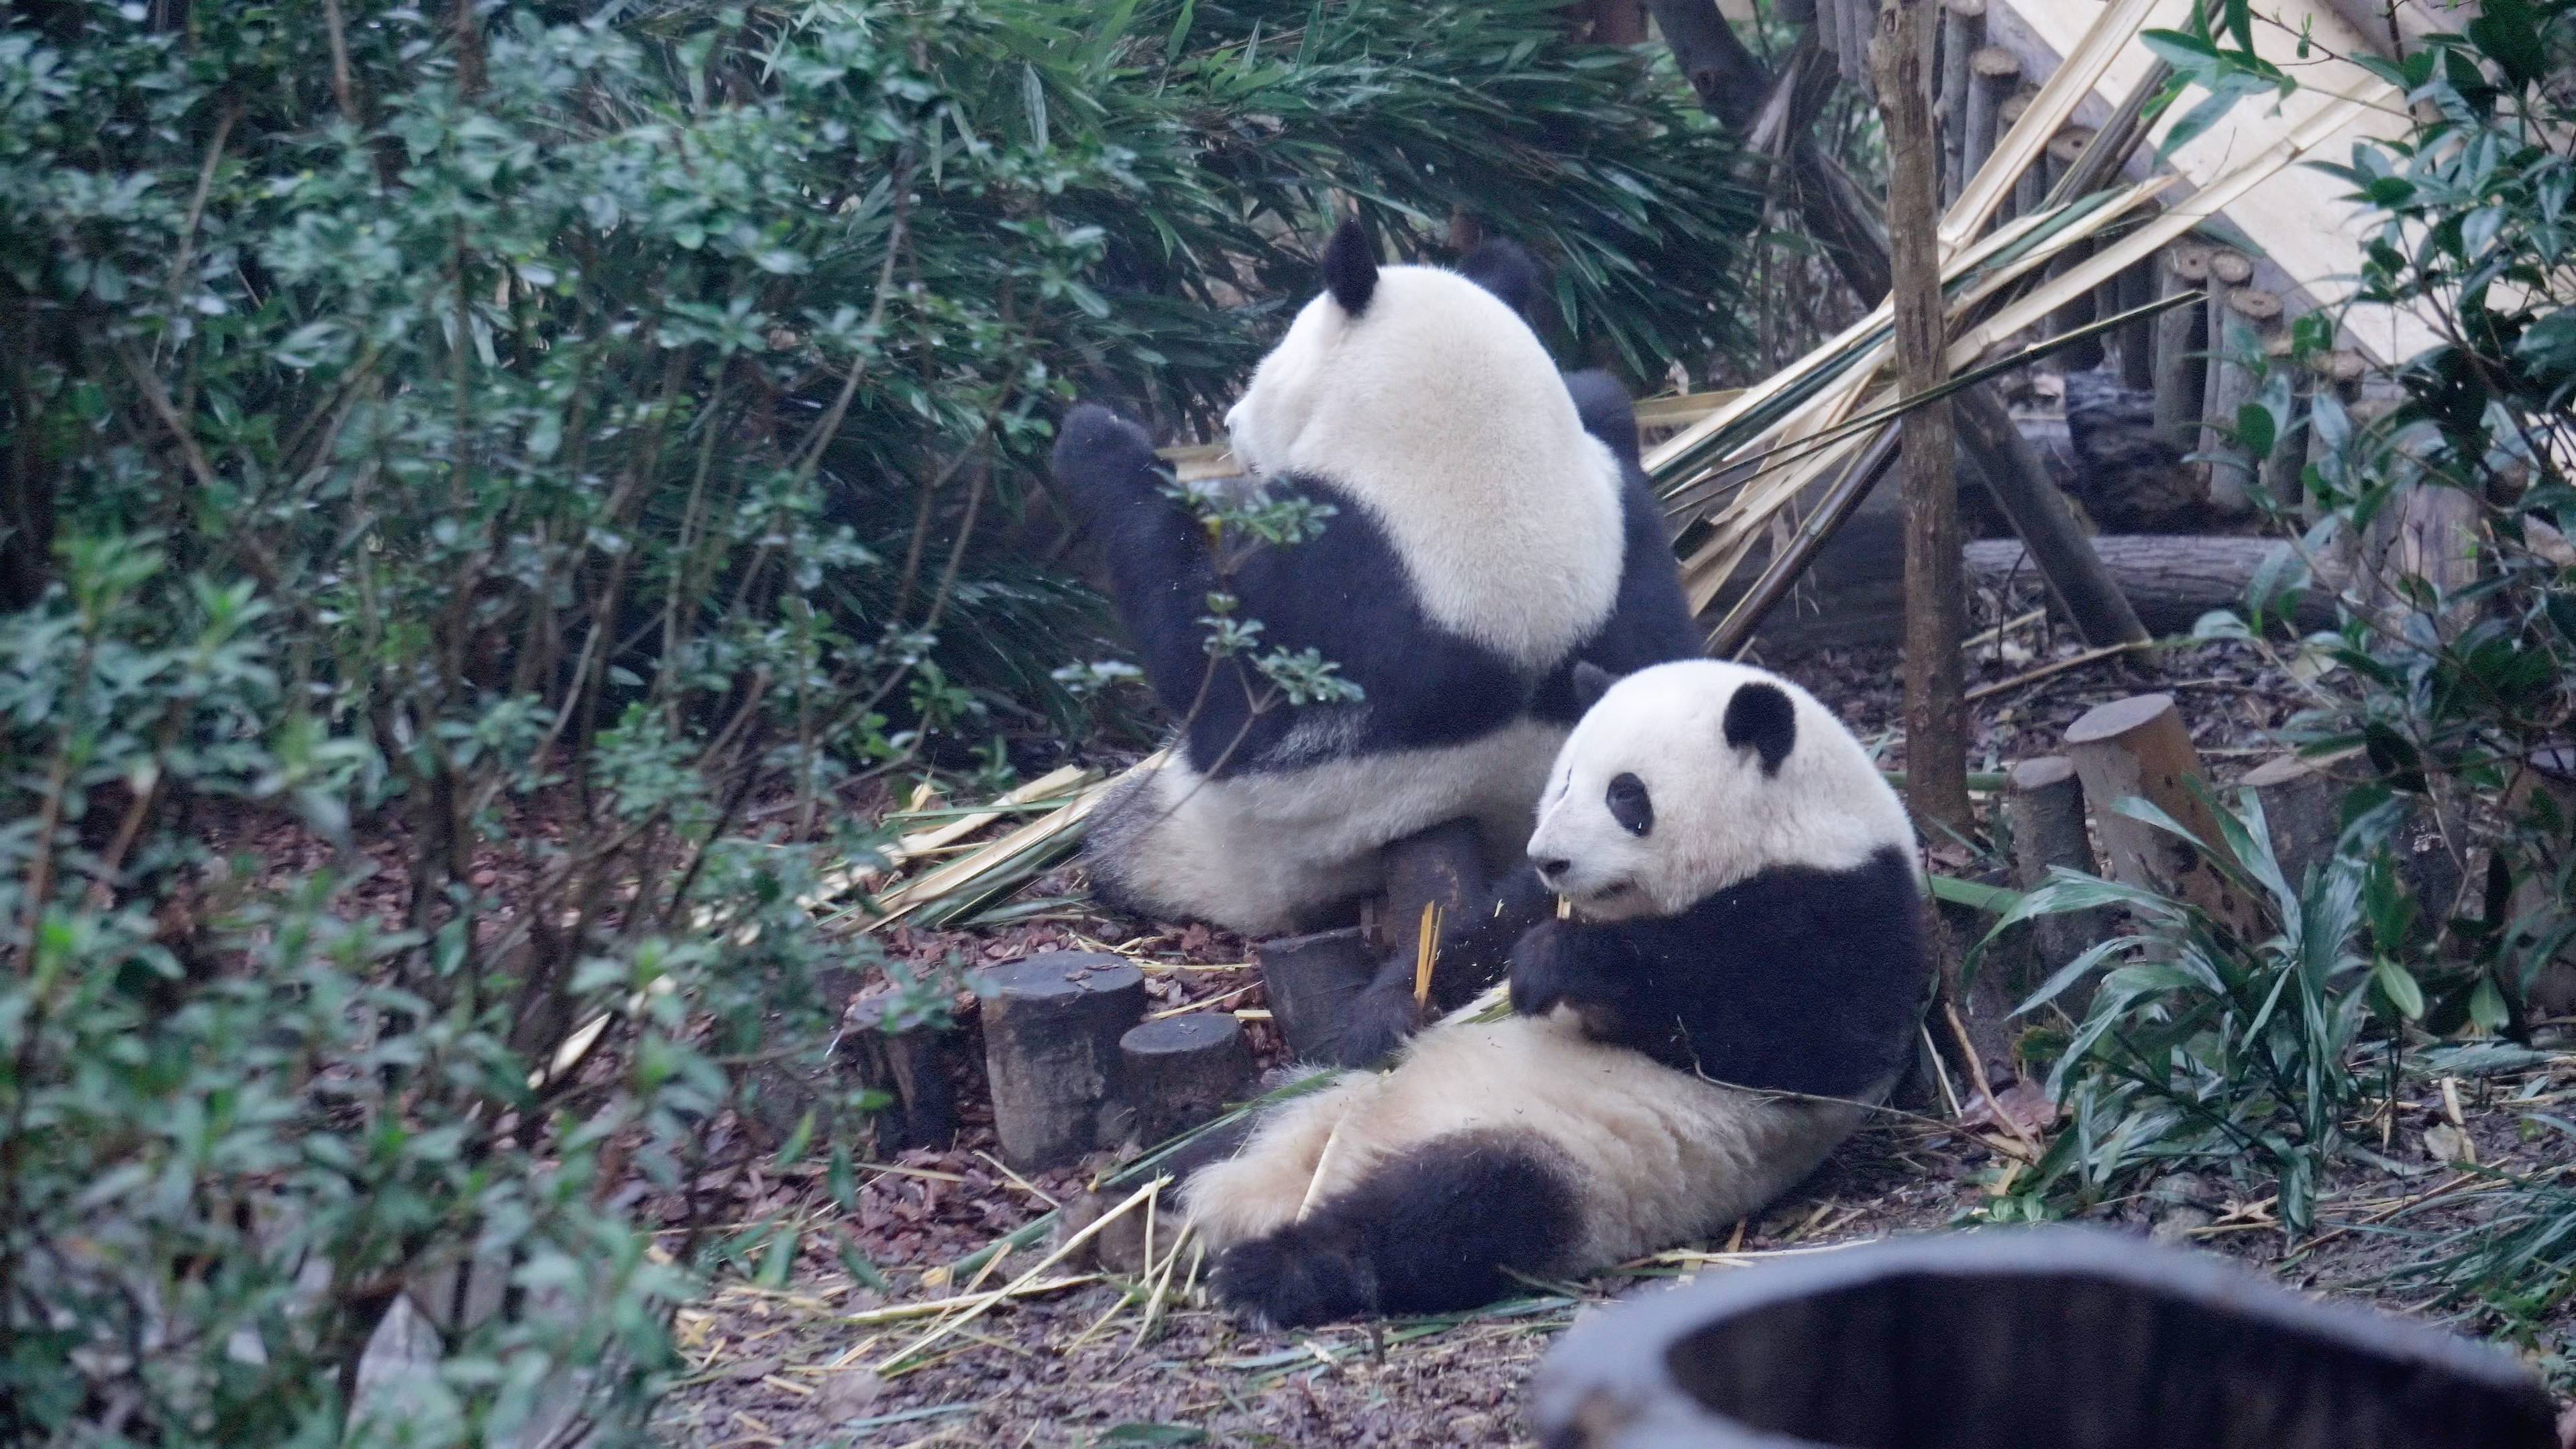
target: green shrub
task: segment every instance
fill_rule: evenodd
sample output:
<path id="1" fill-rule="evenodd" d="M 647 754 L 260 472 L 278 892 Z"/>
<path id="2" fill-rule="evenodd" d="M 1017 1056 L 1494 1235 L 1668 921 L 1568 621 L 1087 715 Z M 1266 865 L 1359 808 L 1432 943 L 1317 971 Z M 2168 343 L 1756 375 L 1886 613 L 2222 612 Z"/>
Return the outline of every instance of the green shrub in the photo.
<path id="1" fill-rule="evenodd" d="M 1365 6 L 973 0 L 755 5 L 51 1 L 0 18 L 0 609 L 0 892 L 0 1438 L 69 1444 L 482 1443 L 571 1408 L 624 1435 L 672 1361 L 666 1310 L 712 1267 L 783 1278 L 809 1246 L 781 1223 L 736 1224 L 729 1173 L 818 1150 L 850 1102 L 791 1102 L 777 1136 L 717 1129 L 782 1081 L 824 1079 L 825 969 L 869 965 L 866 941 L 824 941 L 800 904 L 820 865 L 870 848 L 845 818 L 871 781 L 941 765 L 1005 774 L 1001 718 L 1074 720 L 1098 616 L 1082 588 L 1031 564 L 1016 532 L 1056 409 L 1076 391 L 1113 393 L 1175 424 L 1211 413 L 1311 277 L 1301 237 L 1341 193 L 1414 249 L 1462 209 L 1489 213 L 1555 258 L 1573 321 L 1639 366 L 1730 343 L 1726 263 L 1752 218 L 1671 77 L 1566 42 L 1551 4 L 1434 5 L 1393 28 Z M 438 1340 L 397 1384 L 361 1389 L 361 1350 L 416 1308 Z"/>

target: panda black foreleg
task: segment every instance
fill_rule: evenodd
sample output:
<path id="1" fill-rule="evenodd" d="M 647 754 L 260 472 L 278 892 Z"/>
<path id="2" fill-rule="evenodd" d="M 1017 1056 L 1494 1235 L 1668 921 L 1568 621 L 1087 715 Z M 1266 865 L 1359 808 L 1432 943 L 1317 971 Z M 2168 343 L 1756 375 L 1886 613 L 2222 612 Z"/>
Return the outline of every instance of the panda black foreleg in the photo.
<path id="1" fill-rule="evenodd" d="M 1182 715 L 1201 694 L 1210 665 L 1201 623 L 1215 579 L 1203 528 L 1191 511 L 1163 491 L 1172 480 L 1141 426 L 1097 404 L 1079 404 L 1060 419 L 1052 473 L 1070 508 L 1095 536 L 1109 573 L 1118 614 L 1141 653 L 1148 680 L 1167 707 Z"/>
<path id="2" fill-rule="evenodd" d="M 1460 920 L 1443 928 L 1435 951 L 1428 1010 L 1415 1000 L 1416 964 L 1412 950 L 1402 948 L 1383 963 L 1371 983 L 1344 1006 L 1333 1056 L 1339 1064 L 1354 1067 L 1376 1065 L 1424 1026 L 1426 1016 L 1458 1009 L 1506 972 L 1513 944 L 1535 923 L 1545 918 L 1554 897 L 1526 864 L 1504 876 L 1487 895 L 1462 907 Z"/>
<path id="3" fill-rule="evenodd" d="M 1211 1287 L 1227 1308 L 1273 1327 L 1288 1328 L 1369 1314 L 1429 1313 L 1480 1306 L 1519 1286 L 1512 1273 L 1546 1274 L 1562 1262 L 1581 1228 L 1581 1198 L 1573 1171 L 1542 1144 L 1524 1135 L 1479 1132 L 1446 1136 L 1380 1165 L 1297 1223 L 1228 1249 L 1217 1263 Z"/>

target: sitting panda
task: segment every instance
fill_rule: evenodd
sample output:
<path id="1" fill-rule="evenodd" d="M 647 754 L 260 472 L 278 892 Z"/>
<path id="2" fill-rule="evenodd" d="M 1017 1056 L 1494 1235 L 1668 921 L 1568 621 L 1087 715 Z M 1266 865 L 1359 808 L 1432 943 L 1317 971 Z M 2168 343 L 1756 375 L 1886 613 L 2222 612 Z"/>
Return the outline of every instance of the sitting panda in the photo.
<path id="1" fill-rule="evenodd" d="M 1538 874 L 1576 913 L 1532 927 L 1510 956 L 1511 1017 L 1491 1023 L 1447 1022 L 1421 1033 L 1389 1073 L 1353 1072 L 1269 1110 L 1234 1157 L 1202 1167 L 1184 1182 L 1183 1203 L 1216 1257 L 1212 1288 L 1236 1312 L 1281 1327 L 1370 1313 L 1420 1313 L 1475 1306 L 1511 1290 L 1515 1274 L 1575 1276 L 1710 1233 L 1756 1210 L 1812 1171 L 1896 1079 L 1930 979 L 1909 816 L 1854 737 L 1803 689 L 1753 667 L 1705 660 L 1657 665 L 1614 683 L 1586 669 L 1586 690 L 1607 685 L 1558 755 L 1529 854 Z"/>
<path id="2" fill-rule="evenodd" d="M 1161 919 L 1203 919 L 1256 936 L 1315 927 L 1380 884 L 1379 848 L 1437 823 L 1472 818 L 1492 851 L 1508 856 L 1526 837 L 1549 760 L 1574 718 L 1570 670 L 1580 660 L 1619 670 L 1698 652 L 1672 553 L 1654 517 L 1656 547 L 1632 548 L 1631 463 L 1586 428 L 1574 395 L 1522 318 L 1477 282 L 1437 267 L 1380 266 L 1355 222 L 1338 230 L 1324 254 L 1325 291 L 1303 309 L 1226 420 L 1236 455 L 1272 493 L 1311 498 L 1335 509 L 1319 535 L 1293 546 L 1252 548 L 1221 578 L 1198 518 L 1165 492 L 1170 482 L 1142 429 L 1100 406 L 1076 406 L 1061 423 L 1053 470 L 1064 498 L 1101 542 L 1118 611 L 1160 702 L 1185 724 L 1166 765 L 1129 780 L 1094 813 L 1086 855 L 1094 891 L 1114 906 Z M 1249 666 L 1208 656 L 1207 596 L 1223 587 L 1262 628 L 1259 649 L 1316 650 L 1365 693 L 1360 701 L 1286 705 Z"/>

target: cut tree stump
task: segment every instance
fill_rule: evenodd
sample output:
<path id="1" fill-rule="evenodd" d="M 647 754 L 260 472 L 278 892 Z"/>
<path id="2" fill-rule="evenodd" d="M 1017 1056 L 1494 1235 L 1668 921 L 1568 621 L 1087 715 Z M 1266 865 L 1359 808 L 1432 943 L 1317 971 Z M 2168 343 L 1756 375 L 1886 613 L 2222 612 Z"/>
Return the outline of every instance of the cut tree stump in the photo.
<path id="1" fill-rule="evenodd" d="M 2344 787 L 2295 755 L 2284 755 L 2259 764 L 2237 779 L 2238 787 L 2254 790 L 2263 808 L 2267 834 L 2285 881 L 2294 891 L 2300 888 L 2310 868 L 2331 856 L 2340 834 L 2339 806 Z"/>
<path id="2" fill-rule="evenodd" d="M 1378 913 L 1381 936 L 1373 943 L 1379 951 L 1404 952 L 1409 959 L 1417 944 L 1421 914 L 1426 905 L 1436 906 L 1444 920 L 1454 920 L 1468 902 L 1481 899 L 1487 894 L 1482 833 L 1474 821 L 1458 818 L 1388 844 L 1382 851 L 1385 885 L 1384 906 Z"/>
<path id="3" fill-rule="evenodd" d="M 2045 884 L 2053 868 L 2091 875 L 2097 869 L 2087 827 L 2084 792 L 2072 760 L 2063 756 L 2044 756 L 2015 763 L 2007 773 L 2004 806 L 2012 837 L 2015 886 L 2026 892 Z M 2028 923 L 2041 970 L 2038 979 L 2013 984 L 2016 1003 L 2044 980 L 2103 939 L 2108 922 L 2106 913 L 2096 910 L 2040 917 Z M 2084 992 L 2064 999 L 2071 1014 L 2081 1017 Z"/>
<path id="4" fill-rule="evenodd" d="M 1120 1038 L 1141 1017 L 1146 999 L 1141 973 L 1123 958 L 1104 953 L 1053 951 L 994 968 L 980 990 L 987 1066 L 1002 1157 L 1016 1169 L 1035 1172 L 1065 1165 L 1102 1145 L 1102 1112 L 1115 1094 Z"/>
<path id="5" fill-rule="evenodd" d="M 853 1004 L 837 1049 L 850 1077 L 862 1088 L 886 1095 L 887 1105 L 870 1114 L 870 1130 L 879 1156 L 914 1148 L 944 1149 L 953 1141 L 957 1127 L 951 1067 L 956 1048 L 955 1032 L 918 1025 L 890 1032 L 883 1025 L 894 998 L 882 995 Z"/>
<path id="6" fill-rule="evenodd" d="M 1370 983 L 1376 964 L 1361 927 L 1346 927 L 1312 934 L 1260 942 L 1254 949 L 1271 1012 L 1294 1058 L 1310 1061 L 1332 1061 L 1344 1006 Z"/>
<path id="7" fill-rule="evenodd" d="M 1241 1022 L 1224 1011 L 1200 1011 L 1143 1022 L 1122 1036 L 1120 1092 L 1133 1112 L 1138 1143 L 1148 1149 L 1215 1117 L 1231 1104 L 1248 1099 L 1256 1076 L 1255 1062 Z"/>
<path id="8" fill-rule="evenodd" d="M 2143 797 L 2213 850 L 2226 849 L 2210 806 L 2201 796 L 2210 786 L 2181 714 L 2170 695 L 2154 694 L 2121 699 L 2092 709 L 2067 729 L 2066 752 L 2075 765 L 2113 879 L 2187 900 L 2246 935 L 2260 926 L 2255 907 L 2190 843 L 2115 808 L 2124 798 Z"/>

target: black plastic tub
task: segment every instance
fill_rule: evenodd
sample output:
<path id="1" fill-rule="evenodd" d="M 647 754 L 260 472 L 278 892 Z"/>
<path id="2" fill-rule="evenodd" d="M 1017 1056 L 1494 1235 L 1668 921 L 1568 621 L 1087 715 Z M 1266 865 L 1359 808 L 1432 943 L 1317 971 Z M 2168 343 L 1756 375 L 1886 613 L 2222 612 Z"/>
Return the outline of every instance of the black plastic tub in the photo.
<path id="1" fill-rule="evenodd" d="M 1548 1449 L 1706 1446 L 1710 1449 L 2412 1449 L 2558 1449 L 2551 1400 L 2533 1376 L 2505 1354 L 2422 1325 L 2348 1306 L 2314 1303 L 2226 1262 L 2097 1230 L 2042 1228 L 1922 1236 L 1712 1274 L 1692 1286 L 1626 1303 L 1578 1326 L 1544 1363 L 1535 1386 L 1533 1421 Z"/>

